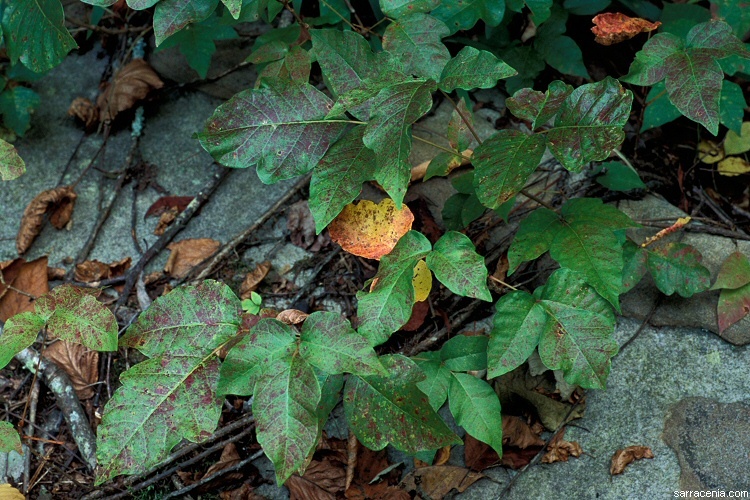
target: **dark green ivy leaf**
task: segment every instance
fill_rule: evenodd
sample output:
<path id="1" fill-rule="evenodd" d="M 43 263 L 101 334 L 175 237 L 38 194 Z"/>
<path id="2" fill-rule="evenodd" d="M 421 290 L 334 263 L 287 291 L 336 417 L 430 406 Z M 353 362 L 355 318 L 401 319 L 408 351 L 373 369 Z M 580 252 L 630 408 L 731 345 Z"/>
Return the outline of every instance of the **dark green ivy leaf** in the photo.
<path id="1" fill-rule="evenodd" d="M 544 93 L 527 88 L 519 90 L 510 98 L 506 99 L 506 104 L 509 110 L 517 117 L 532 122 L 532 131 L 547 123 L 550 119 L 556 115 L 561 105 L 573 91 L 573 87 L 561 81 L 557 80 L 550 83 L 546 92 Z"/>
<path id="2" fill-rule="evenodd" d="M 40 103 L 39 95 L 31 89 L 21 86 L 17 86 L 12 88 L 4 90 L 0 96 L 0 112 L 3 116 L 3 124 L 19 136 L 23 136 L 30 127 L 31 115 Z"/>
<path id="3" fill-rule="evenodd" d="M 205 0 L 201 1 L 189 0 L 160 0 L 156 5 L 153 18 L 153 27 L 157 47 L 170 36 L 183 29 L 190 24 L 202 21 L 208 18 L 216 8 L 219 0 Z"/>
<path id="4" fill-rule="evenodd" d="M 441 40 L 451 32 L 443 22 L 429 15 L 421 13 L 413 13 L 397 19 L 386 28 L 382 42 L 384 50 L 390 53 L 402 62 L 404 73 L 424 78 L 429 78 L 436 81 L 440 80 L 443 69 L 450 59 L 450 53 Z"/>
<path id="5" fill-rule="evenodd" d="M 452 34 L 458 31 L 471 29 L 480 18 L 484 21 L 486 25 L 492 27 L 497 26 L 502 22 L 505 12 L 505 2 L 492 0 L 442 0 L 437 9 L 432 11 L 432 15 L 446 24 Z"/>
<path id="6" fill-rule="evenodd" d="M 190 25 L 169 37 L 156 50 L 163 50 L 171 47 L 178 46 L 180 51 L 186 58 L 190 67 L 194 69 L 201 78 L 206 78 L 210 66 L 211 58 L 216 49 L 214 40 L 225 40 L 237 38 L 237 34 L 232 27 L 224 24 L 218 16 L 213 16 L 204 21 Z"/>
<path id="7" fill-rule="evenodd" d="M 379 4 L 382 11 L 386 16 L 395 19 L 405 16 L 411 13 L 423 13 L 431 11 L 440 4 L 440 0 L 380 0 Z"/>
<path id="8" fill-rule="evenodd" d="M 498 80 L 511 77 L 517 73 L 514 69 L 488 51 L 482 51 L 470 46 L 466 46 L 444 66 L 440 80 L 440 88 L 446 92 L 451 92 L 457 88 L 467 90 L 492 88 L 496 85 Z"/>

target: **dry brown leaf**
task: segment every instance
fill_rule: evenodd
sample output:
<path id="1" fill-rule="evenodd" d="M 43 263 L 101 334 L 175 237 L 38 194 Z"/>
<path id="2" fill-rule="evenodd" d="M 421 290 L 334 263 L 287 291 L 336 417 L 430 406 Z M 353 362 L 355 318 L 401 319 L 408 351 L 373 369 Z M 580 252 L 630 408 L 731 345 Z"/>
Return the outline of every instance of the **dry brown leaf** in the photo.
<path id="1" fill-rule="evenodd" d="M 338 493 L 343 493 L 346 479 L 345 465 L 334 458 L 326 457 L 321 461 L 312 460 L 302 477 L 296 474 L 290 477 L 285 484 L 289 489 L 291 500 L 335 500 Z"/>
<path id="2" fill-rule="evenodd" d="M 118 261 L 109 264 L 101 262 L 97 260 L 86 261 L 80 264 L 76 265 L 74 275 L 75 279 L 80 282 L 87 283 L 91 283 L 124 275 L 126 271 L 131 267 L 132 260 L 129 256 Z"/>
<path id="3" fill-rule="evenodd" d="M 420 302 L 415 302 L 412 307 L 412 313 L 409 321 L 400 329 L 403 331 L 413 332 L 418 330 L 424 322 L 430 310 L 429 302 L 425 301 Z"/>
<path id="4" fill-rule="evenodd" d="M 600 44 L 605 45 L 612 45 L 630 39 L 643 32 L 649 32 L 658 28 L 661 24 L 661 22 L 652 23 L 647 20 L 639 18 L 631 18 L 621 13 L 605 13 L 595 16 L 592 21 L 595 25 L 591 30 L 596 36 L 595 41 Z"/>
<path id="5" fill-rule="evenodd" d="M 357 464 L 359 443 L 354 433 L 353 434 L 350 430 L 347 442 L 347 462 L 345 482 L 345 490 L 349 489 L 353 481 Z"/>
<path id="6" fill-rule="evenodd" d="M 72 102 L 68 110 L 68 115 L 77 118 L 84 123 L 87 129 L 91 128 L 99 119 L 99 110 L 89 99 L 81 97 L 77 97 Z"/>
<path id="7" fill-rule="evenodd" d="M 230 467 L 241 461 L 241 459 L 234 443 L 228 443 L 223 449 L 219 461 L 212 465 L 206 472 L 203 477 L 207 477 L 219 471 Z"/>
<path id="8" fill-rule="evenodd" d="M 636 460 L 640 460 L 645 458 L 650 459 L 654 458 L 654 454 L 650 448 L 646 446 L 630 446 L 624 449 L 617 450 L 612 457 L 610 472 L 613 475 L 621 474 L 629 464 Z"/>
<path id="9" fill-rule="evenodd" d="M 30 262 L 17 258 L 2 269 L 2 275 L 6 285 L 10 285 L 12 289 L 0 284 L 0 321 L 5 321 L 12 316 L 19 313 L 32 310 L 34 306 L 34 298 L 42 296 L 49 291 L 47 275 L 47 257 L 42 257 Z"/>
<path id="10" fill-rule="evenodd" d="M 358 483 L 353 485 L 346 491 L 345 495 L 348 500 L 411 500 L 411 495 L 403 489 L 396 486 L 390 485 L 387 482 L 383 481 L 375 484 L 363 483 Z"/>
<path id="11" fill-rule="evenodd" d="M 172 207 L 161 213 L 158 223 L 153 232 L 154 235 L 161 236 L 166 230 L 173 221 L 177 218 L 178 214 L 178 208 Z"/>
<path id="12" fill-rule="evenodd" d="M 104 122 L 110 122 L 121 112 L 131 108 L 137 102 L 145 98 L 152 89 L 160 89 L 164 84 L 148 63 L 142 59 L 134 59 L 117 72 L 111 82 L 105 84 L 101 93 L 97 99 L 100 120 Z"/>
<path id="13" fill-rule="evenodd" d="M 25 253 L 41 231 L 45 215 L 47 215 L 51 224 L 58 229 L 65 227 L 70 220 L 77 196 L 72 187 L 68 186 L 63 186 L 44 191 L 37 195 L 27 206 L 22 217 L 21 223 L 16 240 L 16 247 L 19 254 Z"/>
<path id="14" fill-rule="evenodd" d="M 415 468 L 419 468 L 423 467 L 444 465 L 449 460 L 451 451 L 451 446 L 449 445 L 442 448 L 438 449 L 434 457 L 432 464 L 423 461 L 416 458 L 414 458 L 414 462 Z"/>
<path id="15" fill-rule="evenodd" d="M 160 215 L 175 208 L 178 214 L 183 212 L 189 204 L 195 198 L 191 196 L 163 196 L 151 205 L 147 210 L 144 216 L 144 219 L 150 216 Z"/>
<path id="16" fill-rule="evenodd" d="M 369 449 L 364 446 L 359 446 L 357 463 L 355 471 L 355 482 L 366 483 L 370 482 L 389 466 L 386 450 L 374 451 Z"/>
<path id="17" fill-rule="evenodd" d="M 290 233 L 290 239 L 293 244 L 301 248 L 314 252 L 318 252 L 327 243 L 324 234 L 316 235 L 315 222 L 307 201 L 305 200 L 300 200 L 289 207 L 287 211 L 287 228 Z"/>
<path id="18" fill-rule="evenodd" d="M 187 239 L 172 243 L 167 246 L 171 253 L 163 271 L 175 278 L 181 278 L 185 276 L 196 266 L 211 256 L 218 250 L 221 245 L 219 241 L 207 238 L 200 238 L 196 239 Z"/>
<path id="19" fill-rule="evenodd" d="M 261 496 L 255 493 L 252 487 L 245 483 L 239 488 L 234 490 L 226 491 L 219 493 L 220 500 L 266 500 L 266 497 Z"/>
<path id="20" fill-rule="evenodd" d="M 436 500 L 441 499 L 454 489 L 460 492 L 462 492 L 472 484 L 485 476 L 466 468 L 454 466 L 432 466 L 416 469 L 411 472 L 404 478 L 400 484 L 406 491 L 417 491 L 423 493 Z"/>
<path id="21" fill-rule="evenodd" d="M 52 361 L 59 367 L 65 371 L 69 377 L 79 399 L 84 400 L 91 398 L 94 394 L 94 389 L 92 385 L 98 381 L 98 369 L 99 353 L 80 344 L 63 341 L 58 341 L 45 348 L 43 355 Z"/>
<path id="22" fill-rule="evenodd" d="M 403 205 L 401 210 L 397 210 L 393 201 L 389 198 L 385 198 L 378 205 L 368 200 L 362 200 L 357 204 L 348 204 L 329 226 L 329 232 L 332 240 L 339 244 L 344 250 L 352 254 L 367 258 L 379 260 L 382 256 L 388 254 L 395 246 L 399 239 L 411 229 L 414 217 L 407 205 Z"/>
<path id="23" fill-rule="evenodd" d="M 516 416 L 508 415 L 502 415 L 502 441 L 504 445 L 514 446 L 521 449 L 525 449 L 532 446 L 543 446 L 544 442 L 539 435 L 534 432 L 526 421 Z"/>
<path id="24" fill-rule="evenodd" d="M 568 462 L 569 456 L 578 457 L 584 452 L 578 442 L 571 442 L 563 440 L 564 433 L 564 429 L 557 433 L 547 447 L 547 452 L 541 459 L 542 463 Z"/>
<path id="25" fill-rule="evenodd" d="M 303 312 L 295 309 L 286 309 L 288 310 L 281 311 L 276 317 L 277 320 L 288 325 L 296 325 L 301 323 L 305 321 L 309 315 L 309 314 Z"/>
<path id="26" fill-rule="evenodd" d="M 248 273 L 245 277 L 240 287 L 240 298 L 244 300 L 250 298 L 252 292 L 256 290 L 259 285 L 269 272 L 271 268 L 271 261 L 264 261 L 256 266 L 254 270 Z"/>
<path id="27" fill-rule="evenodd" d="M 66 271 L 64 268 L 52 267 L 48 267 L 47 271 L 47 275 L 48 281 L 63 280 L 66 275 Z"/>
<path id="28" fill-rule="evenodd" d="M 464 439 L 464 459 L 466 466 L 476 471 L 480 471 L 485 469 L 500 462 L 498 454 L 488 445 L 467 434 Z"/>

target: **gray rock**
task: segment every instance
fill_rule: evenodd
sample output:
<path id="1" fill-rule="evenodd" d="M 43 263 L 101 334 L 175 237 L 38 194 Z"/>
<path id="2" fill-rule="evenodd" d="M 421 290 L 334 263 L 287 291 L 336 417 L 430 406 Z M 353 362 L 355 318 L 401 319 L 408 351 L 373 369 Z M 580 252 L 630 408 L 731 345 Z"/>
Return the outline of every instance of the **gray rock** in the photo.
<path id="1" fill-rule="evenodd" d="M 677 454 L 681 469 L 680 486 L 682 490 L 743 490 L 750 486 L 750 414 L 750 400 L 728 404 L 723 404 L 711 399 L 703 398 L 686 398 L 672 408 L 665 424 L 664 439 Z"/>

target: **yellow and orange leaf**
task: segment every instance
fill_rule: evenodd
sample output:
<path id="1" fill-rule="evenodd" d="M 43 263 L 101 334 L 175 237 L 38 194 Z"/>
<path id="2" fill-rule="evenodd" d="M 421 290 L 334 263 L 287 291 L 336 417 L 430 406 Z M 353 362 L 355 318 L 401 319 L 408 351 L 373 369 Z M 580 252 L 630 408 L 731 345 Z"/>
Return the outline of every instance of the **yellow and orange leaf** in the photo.
<path id="1" fill-rule="evenodd" d="M 653 23 L 647 20 L 639 18 L 632 18 L 621 13 L 604 13 L 596 16 L 592 20 L 595 25 L 591 30 L 596 36 L 595 41 L 600 44 L 605 45 L 612 45 L 630 39 L 643 32 L 649 32 L 658 28 L 662 22 L 657 22 Z"/>

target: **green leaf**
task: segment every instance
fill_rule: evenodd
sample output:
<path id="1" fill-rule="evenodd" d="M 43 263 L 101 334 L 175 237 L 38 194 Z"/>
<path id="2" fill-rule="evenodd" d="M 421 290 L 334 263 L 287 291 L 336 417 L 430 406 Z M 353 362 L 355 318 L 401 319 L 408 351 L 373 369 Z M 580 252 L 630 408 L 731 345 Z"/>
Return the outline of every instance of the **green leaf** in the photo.
<path id="1" fill-rule="evenodd" d="M 738 289 L 750 283 L 750 260 L 742 253 L 738 251 L 731 254 L 722 264 L 715 282 L 710 290 L 725 289 Z"/>
<path id="2" fill-rule="evenodd" d="M 533 352 L 537 346 L 548 318 L 543 308 L 539 307 L 533 296 L 526 292 L 520 291 L 512 291 L 502 297 L 495 305 L 496 312 L 493 321 L 493 328 L 490 334 L 487 354 L 488 360 L 488 378 L 494 378 L 510 372 L 525 362 Z"/>
<path id="3" fill-rule="evenodd" d="M 385 70 L 373 78 L 365 78 L 358 87 L 347 91 L 340 95 L 327 115 L 331 117 L 342 115 L 346 110 L 356 117 L 364 121 L 370 120 L 372 112 L 371 107 L 373 99 L 377 96 L 380 91 L 397 83 L 410 82 L 414 80 L 398 71 Z"/>
<path id="4" fill-rule="evenodd" d="M 427 255 L 426 262 L 429 269 L 435 274 L 436 278 L 455 294 L 490 301 L 492 298 L 486 283 L 488 274 L 483 257 L 476 253 L 473 243 L 466 235 L 455 231 L 448 231 L 436 243 L 433 250 Z"/>
<path id="5" fill-rule="evenodd" d="M 30 127 L 31 113 L 39 106 L 40 102 L 39 95 L 31 89 L 21 86 L 17 86 L 6 90 L 0 94 L 0 112 L 3 116 L 3 124 L 21 137 L 27 131 Z"/>
<path id="6" fill-rule="evenodd" d="M 11 451 L 15 451 L 20 454 L 23 454 L 23 449 L 18 432 L 13 424 L 3 420 L 0 424 L 0 452 L 7 453 Z"/>
<path id="7" fill-rule="evenodd" d="M 476 335 L 470 336 L 462 335 L 458 335 L 445 342 L 440 350 L 440 359 L 445 367 L 451 371 L 475 371 L 487 369 L 487 353 L 488 337 L 481 335 Z"/>
<path id="8" fill-rule="evenodd" d="M 372 170 L 377 158 L 372 150 L 366 147 L 362 140 L 365 130 L 365 126 L 357 126 L 349 132 L 332 146 L 314 169 L 310 183 L 309 194 L 309 203 L 316 225 L 316 233 L 320 233 L 342 210 L 358 196 L 365 181 L 372 179 Z"/>
<path id="9" fill-rule="evenodd" d="M 649 92 L 646 99 L 647 104 L 641 129 L 641 132 L 655 128 L 672 121 L 682 116 L 679 110 L 673 105 L 669 99 L 664 82 L 662 81 L 654 85 Z"/>
<path id="10" fill-rule="evenodd" d="M 521 222 L 515 237 L 508 251 L 509 268 L 508 273 L 512 274 L 521 263 L 536 259 L 549 250 L 562 226 L 561 218 L 551 210 L 541 207 L 534 211 Z"/>
<path id="11" fill-rule="evenodd" d="M 97 475 L 96 485 L 120 474 L 136 474 L 147 470 L 168 455 L 172 448 L 184 439 L 194 442 L 204 440 L 215 430 L 221 413 L 222 399 L 216 392 L 220 367 L 216 352 L 238 332 L 240 321 L 240 301 L 227 286 L 215 281 L 206 281 L 196 286 L 179 288 L 158 299 L 138 319 L 121 339 L 121 347 L 134 347 L 151 358 L 130 368 L 120 376 L 121 386 L 107 404 L 97 435 L 97 459 L 101 467 Z"/>
<path id="12" fill-rule="evenodd" d="M 575 172 L 580 171 L 588 162 L 605 160 L 615 148 L 621 144 L 625 137 L 623 129 L 629 117 L 633 96 L 632 91 L 625 91 L 617 80 L 608 77 L 601 82 L 583 85 L 574 90 L 561 105 L 555 120 L 555 125 L 547 135 L 547 144 L 553 154 L 566 169 Z"/>
<path id="13" fill-rule="evenodd" d="M 18 153 L 15 147 L 11 144 L 1 139 L 0 140 L 0 179 L 7 181 L 18 178 L 26 172 L 25 163 Z"/>
<path id="14" fill-rule="evenodd" d="M 414 80 L 396 84 L 381 90 L 372 102 L 373 115 L 367 125 L 363 140 L 366 146 L 375 152 L 378 168 L 375 174 L 375 178 L 395 202 L 396 207 L 400 209 L 410 178 L 411 168 L 408 159 L 412 144 L 411 125 L 430 110 L 432 103 L 432 93 L 436 86 L 434 82 L 427 80 Z"/>
<path id="15" fill-rule="evenodd" d="M 269 318 L 263 318 L 251 330 L 249 334 L 243 337 L 230 350 L 221 366 L 221 374 L 217 390 L 220 395 L 230 394 L 245 396 L 251 395 L 257 378 L 264 372 L 269 363 L 288 355 L 296 349 L 296 334 L 293 328 L 277 320 Z"/>
<path id="16" fill-rule="evenodd" d="M 144 10 L 149 8 L 155 5 L 159 0 L 126 0 L 127 5 L 134 10 Z"/>
<path id="17" fill-rule="evenodd" d="M 424 352 L 413 358 L 412 359 L 423 372 L 425 379 L 417 383 L 417 387 L 428 397 L 429 403 L 433 410 L 437 412 L 445 403 L 448 396 L 448 392 L 451 376 L 451 372 L 444 365 L 441 361 L 439 352 Z"/>
<path id="18" fill-rule="evenodd" d="M 474 138 L 470 127 L 474 127 L 474 116 L 465 99 L 459 99 L 457 103 L 457 109 L 454 109 L 448 124 L 447 135 L 450 146 L 459 153 L 469 147 Z"/>
<path id="19" fill-rule="evenodd" d="M 717 17 L 722 18 L 731 26 L 735 35 L 739 38 L 743 38 L 750 30 L 750 12 L 745 3 L 741 0 L 713 0 L 711 3 L 718 8 Z"/>
<path id="20" fill-rule="evenodd" d="M 721 333 L 735 323 L 739 321 L 746 316 L 750 310 L 750 285 L 746 285 L 736 289 L 722 289 L 719 298 L 717 305 L 717 312 L 719 333 Z"/>
<path id="21" fill-rule="evenodd" d="M 319 429 L 321 432 L 327 421 L 330 414 L 338 403 L 344 383 L 344 377 L 342 374 L 332 375 L 327 374 L 315 369 L 316 374 L 321 390 L 321 399 L 318 405 L 317 410 Z"/>
<path id="22" fill-rule="evenodd" d="M 312 41 L 313 50 L 321 67 L 327 86 L 332 92 L 335 97 L 359 87 L 366 78 L 374 77 L 377 72 L 376 57 L 365 38 L 353 31 L 344 31 L 332 29 L 312 30 L 310 34 Z"/>
<path id="23" fill-rule="evenodd" d="M 242 4 L 242 0 L 221 0 L 222 2 L 235 20 L 239 18 L 241 10 Z"/>
<path id="24" fill-rule="evenodd" d="M 660 28 L 660 33 L 670 33 L 682 38 L 697 24 L 709 21 L 711 18 L 711 12 L 706 8 L 702 6 L 694 4 L 684 4 L 664 2 L 660 20 L 663 24 Z"/>
<path id="25" fill-rule="evenodd" d="M 441 0 L 440 6 L 432 12 L 433 16 L 442 21 L 449 27 L 451 35 L 458 31 L 471 29 L 480 18 L 484 21 L 486 25 L 492 27 L 497 26 L 502 22 L 505 12 L 505 1 L 483 0 Z"/>
<path id="26" fill-rule="evenodd" d="M 62 61 L 69 51 L 77 47 L 76 43 L 65 27 L 63 9 L 59 0 L 14 0 L 10 2 L 4 2 L 4 10 L 2 14 L 2 29 L 8 54 L 12 64 L 20 60 L 26 67 L 37 73 L 41 73 L 52 69 Z"/>
<path id="27" fill-rule="evenodd" d="M 741 127 L 740 133 L 739 134 L 731 130 L 727 132 L 724 143 L 724 151 L 726 155 L 736 155 L 750 151 L 750 122 L 744 122 Z"/>
<path id="28" fill-rule="evenodd" d="M 563 5 L 566 10 L 572 14 L 586 16 L 593 15 L 602 12 L 611 2 L 611 0 L 565 0 Z"/>
<path id="29" fill-rule="evenodd" d="M 471 436 L 491 446 L 498 454 L 502 456 L 502 419 L 500 402 L 497 395 L 488 383 L 471 375 L 462 373 L 453 373 L 449 389 L 449 404 L 451 412 L 456 420 L 457 424 L 464 428 Z"/>
<path id="30" fill-rule="evenodd" d="M 423 181 L 426 181 L 433 177 L 440 176 L 447 176 L 456 166 L 460 164 L 462 159 L 460 155 L 446 152 L 442 152 L 433 157 L 428 166 Z"/>
<path id="31" fill-rule="evenodd" d="M 546 149 L 546 141 L 544 136 L 538 134 L 529 135 L 519 130 L 511 129 L 505 129 L 498 132 L 480 145 L 475 151 L 472 160 L 476 169 L 474 180 L 477 196 L 482 204 L 492 209 L 496 209 L 512 198 L 523 189 L 528 179 L 538 166 Z"/>
<path id="32" fill-rule="evenodd" d="M 390 53 L 402 62 L 405 73 L 438 81 L 444 68 L 450 59 L 450 52 L 440 40 L 451 33 L 448 27 L 441 21 L 429 15 L 421 13 L 415 13 L 397 19 L 386 28 L 382 42 L 384 50 Z"/>
<path id="33" fill-rule="evenodd" d="M 46 320 L 47 329 L 50 336 L 69 342 L 81 344 L 91 349 L 99 351 L 116 351 L 118 346 L 118 327 L 116 318 L 108 308 L 96 299 L 90 290 L 83 289 L 68 285 L 61 285 L 37 300 L 35 304 L 35 313 Z"/>
<path id="34" fill-rule="evenodd" d="M 710 286 L 710 272 L 701 264 L 702 256 L 696 249 L 688 245 L 680 243 L 670 243 L 654 250 L 648 249 L 648 255 L 647 266 L 659 290 L 668 295 L 676 293 L 683 297 L 687 298 L 697 293 L 707 290 Z"/>
<path id="35" fill-rule="evenodd" d="M 202 146 L 220 163 L 231 168 L 244 168 L 256 166 L 259 177 L 265 183 L 271 183 L 305 174 L 315 166 L 345 127 L 347 120 L 325 120 L 332 103 L 325 95 L 310 84 L 288 85 L 284 80 L 268 79 L 264 88 L 242 91 L 217 108 L 198 137 Z"/>
<path id="36" fill-rule="evenodd" d="M 562 269 L 553 273 L 541 292 L 540 305 L 548 315 L 548 319 L 541 335 L 539 353 L 544 364 L 550 369 L 563 371 L 565 381 L 587 388 L 605 388 L 611 365 L 610 360 L 618 351 L 619 347 L 613 336 L 615 320 L 610 306 L 573 272 Z"/>
<path id="37" fill-rule="evenodd" d="M 256 82 L 256 88 L 261 86 L 266 80 L 275 78 L 289 81 L 295 84 L 305 84 L 309 82 L 311 67 L 310 53 L 298 46 L 292 46 L 283 58 L 279 60 L 271 62 L 264 67 L 258 75 L 258 79 Z"/>
<path id="38" fill-rule="evenodd" d="M 211 58 L 216 50 L 214 40 L 221 40 L 236 39 L 238 35 L 231 26 L 227 26 L 219 17 L 213 16 L 202 22 L 193 24 L 175 33 L 164 41 L 157 50 L 178 46 L 180 51 L 186 58 L 190 67 L 196 71 L 201 78 L 206 78 L 210 66 Z"/>
<path id="39" fill-rule="evenodd" d="M 469 226 L 474 221 L 483 215 L 486 210 L 486 208 L 479 200 L 477 196 L 472 194 L 467 197 L 463 205 L 460 216 L 461 224 L 459 229 L 463 229 Z"/>
<path id="40" fill-rule="evenodd" d="M 411 13 L 422 13 L 431 11 L 440 4 L 440 0 L 380 0 L 379 2 L 380 8 L 385 15 L 391 18 L 396 19 L 407 15 Z"/>
<path id="41" fill-rule="evenodd" d="M 590 79 L 589 73 L 583 63 L 583 58 L 581 50 L 573 39 L 567 36 L 545 37 L 539 36 L 533 46 L 550 66 L 563 74 L 577 76 L 586 79 Z"/>
<path id="42" fill-rule="evenodd" d="M 399 355 L 392 355 L 381 358 L 384 365 L 391 372 L 389 377 L 374 376 L 370 377 L 350 376 L 346 382 L 344 394 L 344 410 L 350 428 L 362 444 L 373 450 L 380 450 L 389 444 L 402 451 L 412 454 L 424 450 L 430 450 L 461 442 L 430 406 L 427 396 L 418 389 L 416 384 L 425 378 L 417 366 L 409 359 Z"/>
<path id="43" fill-rule="evenodd" d="M 216 8 L 219 0 L 160 0 L 156 5 L 153 18 L 153 27 L 157 47 L 167 38 L 190 24 L 205 20 Z"/>
<path id="44" fill-rule="evenodd" d="M 365 336 L 373 347 L 387 341 L 391 334 L 407 323 L 411 315 L 414 302 L 413 271 L 417 261 L 425 257 L 431 250 L 431 244 L 424 235 L 415 231 L 409 231 L 398 242 L 392 251 L 381 258 L 380 264 L 376 275 L 377 281 L 372 291 L 358 298 L 359 333 Z"/>
<path id="45" fill-rule="evenodd" d="M 473 47 L 465 46 L 457 55 L 446 64 L 440 77 L 440 88 L 446 92 L 451 92 L 457 88 L 468 90 L 479 88 L 485 89 L 494 87 L 499 79 L 509 78 L 517 73 L 514 69 L 488 51 L 481 51 Z"/>
<path id="46" fill-rule="evenodd" d="M 358 375 L 388 375 L 378 359 L 377 355 L 367 340 L 353 329 L 348 321 L 336 313 L 319 311 L 311 314 L 303 323 L 301 332 L 300 355 L 312 365 L 329 374 L 337 374 L 346 372 Z"/>
<path id="47" fill-rule="evenodd" d="M 526 88 L 518 91 L 510 98 L 506 99 L 506 104 L 508 108 L 513 114 L 519 118 L 532 122 L 532 130 L 547 123 L 550 119 L 556 115 L 561 105 L 573 91 L 573 87 L 561 81 L 557 80 L 551 83 L 545 93 Z"/>
<path id="48" fill-rule="evenodd" d="M 538 52 L 532 46 L 516 46 L 504 51 L 500 54 L 505 62 L 518 71 L 518 75 L 510 78 L 505 81 L 506 90 L 510 94 L 527 87 L 532 87 L 536 78 L 546 67 L 545 61 Z"/>
<path id="49" fill-rule="evenodd" d="M 321 398 L 321 388 L 312 366 L 296 353 L 277 360 L 265 367 L 265 376 L 259 378 L 255 385 L 253 405 L 253 411 L 256 421 L 257 440 L 268 457 L 274 464 L 278 486 L 282 485 L 292 474 L 299 471 L 303 473 L 308 458 L 318 441 L 319 422 L 317 408 Z"/>
<path id="50" fill-rule="evenodd" d="M 647 271 L 646 262 L 648 257 L 646 251 L 628 239 L 623 246 L 623 276 L 621 293 L 623 294 L 629 291 L 639 283 Z"/>
<path id="51" fill-rule="evenodd" d="M 506 0 L 506 4 L 509 9 L 515 12 L 522 12 L 524 4 L 528 7 L 532 14 L 530 17 L 536 26 L 538 26 L 545 22 L 550 16 L 550 10 L 553 4 L 553 0 Z M 566 3 L 566 9 L 571 10 L 567 8 L 567 0 Z"/>
<path id="52" fill-rule="evenodd" d="M 476 196 L 459 193 L 453 195 L 445 201 L 441 214 L 445 228 L 449 230 L 460 230 L 466 227 L 467 224 L 464 224 L 464 212 L 471 198 L 476 198 Z M 481 209 L 484 210 L 484 205 L 483 207 L 480 202 Z M 466 218 L 470 218 L 468 212 Z"/>
<path id="53" fill-rule="evenodd" d="M 0 368 L 5 367 L 13 358 L 17 354 L 34 343 L 41 329 L 44 328 L 45 320 L 33 312 L 28 311 L 10 317 L 5 323 L 0 336 Z"/>
<path id="54" fill-rule="evenodd" d="M 741 129 L 744 116 L 744 108 L 748 106 L 741 87 L 732 81 L 727 80 L 723 82 L 720 97 L 720 123 L 724 125 L 729 129 L 737 133 L 741 133 Z"/>
<path id="55" fill-rule="evenodd" d="M 627 191 L 635 189 L 645 189 L 646 185 L 641 180 L 638 174 L 633 168 L 618 161 L 613 161 L 604 163 L 600 166 L 607 171 L 604 174 L 596 178 L 596 182 L 610 190 L 615 191 Z"/>

